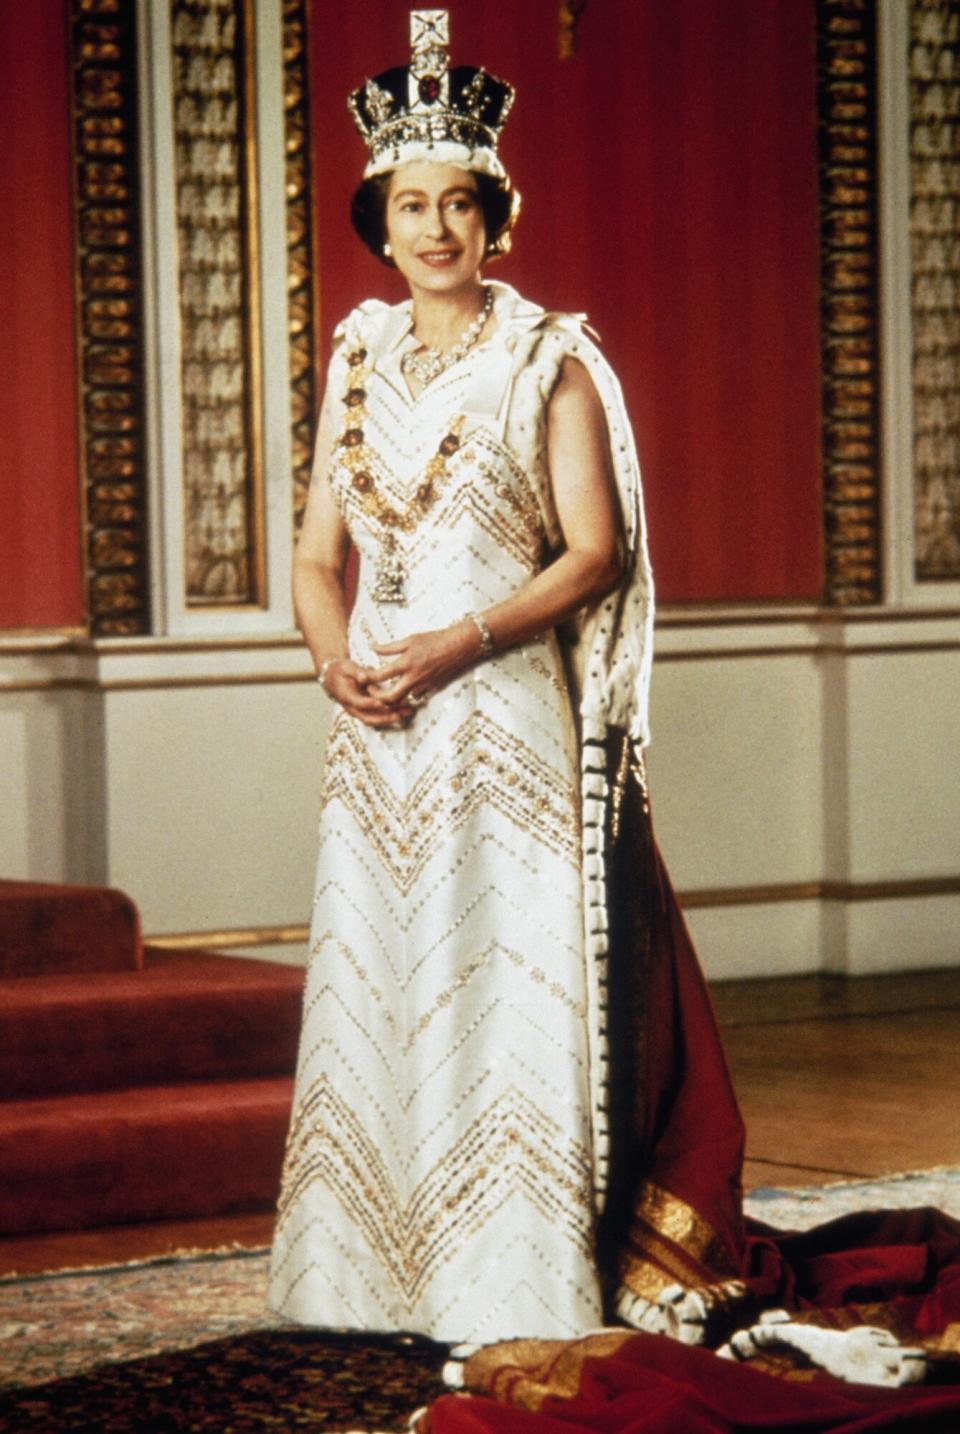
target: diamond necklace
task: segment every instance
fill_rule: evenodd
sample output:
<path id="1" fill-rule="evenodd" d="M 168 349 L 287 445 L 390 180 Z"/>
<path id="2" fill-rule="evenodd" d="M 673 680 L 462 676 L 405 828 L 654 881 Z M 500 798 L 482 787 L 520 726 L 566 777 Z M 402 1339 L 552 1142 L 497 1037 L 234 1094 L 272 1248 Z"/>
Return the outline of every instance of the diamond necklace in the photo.
<path id="1" fill-rule="evenodd" d="M 401 364 L 403 372 L 425 387 L 438 376 L 465 356 L 476 343 L 493 309 L 494 295 L 492 287 L 485 287 L 482 307 L 475 318 L 463 332 L 454 347 L 445 352 L 435 348 L 427 348 L 422 351 L 414 350 L 402 355 Z"/>

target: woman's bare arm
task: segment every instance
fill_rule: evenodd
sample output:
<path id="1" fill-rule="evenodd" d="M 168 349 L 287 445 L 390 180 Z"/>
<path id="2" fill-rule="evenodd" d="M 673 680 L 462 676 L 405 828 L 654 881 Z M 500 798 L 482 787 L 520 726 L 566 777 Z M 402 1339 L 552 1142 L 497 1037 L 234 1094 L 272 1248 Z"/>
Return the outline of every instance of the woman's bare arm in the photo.
<path id="1" fill-rule="evenodd" d="M 348 614 L 344 578 L 349 549 L 349 537 L 330 485 L 328 472 L 335 439 L 335 428 L 330 401 L 326 400 L 321 413 L 310 489 L 293 563 L 293 597 L 297 621 L 307 643 L 318 674 L 326 661 L 324 687 L 351 714 L 372 726 L 397 726 L 408 718 L 412 710 L 398 703 L 387 706 L 379 695 L 369 690 L 377 674 L 350 659 L 347 637 Z"/>

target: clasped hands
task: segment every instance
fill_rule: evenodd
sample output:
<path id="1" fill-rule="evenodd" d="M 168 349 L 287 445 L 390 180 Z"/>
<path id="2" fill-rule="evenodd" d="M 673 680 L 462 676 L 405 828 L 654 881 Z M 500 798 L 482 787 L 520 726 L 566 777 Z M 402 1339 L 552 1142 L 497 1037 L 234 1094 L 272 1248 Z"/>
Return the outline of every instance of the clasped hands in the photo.
<path id="1" fill-rule="evenodd" d="M 478 655 L 477 633 L 471 622 L 460 622 L 448 628 L 414 634 L 390 643 L 372 645 L 379 657 L 389 659 L 380 667 L 358 664 L 348 657 L 336 659 L 328 665 L 324 684 L 328 692 L 350 715 L 374 728 L 402 727 L 409 723 L 430 694 L 466 668 Z"/>

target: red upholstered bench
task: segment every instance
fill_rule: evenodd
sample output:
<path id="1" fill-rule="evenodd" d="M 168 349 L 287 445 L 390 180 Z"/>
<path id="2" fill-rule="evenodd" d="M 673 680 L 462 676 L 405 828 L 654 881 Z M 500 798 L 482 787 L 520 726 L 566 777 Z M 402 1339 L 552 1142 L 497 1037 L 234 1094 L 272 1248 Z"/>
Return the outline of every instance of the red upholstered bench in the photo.
<path id="1" fill-rule="evenodd" d="M 290 1075 L 295 1061 L 303 977 L 302 969 L 271 962 L 192 951 L 169 951 L 146 946 L 142 971 L 52 973 L 0 982 L 0 1110 L 4 1101 L 183 1082 L 230 1082 L 252 1077 Z"/>
<path id="2" fill-rule="evenodd" d="M 117 971 L 141 969 L 143 962 L 139 913 L 134 903 L 124 893 L 106 888 L 0 880 L 0 978 L 49 972 Z"/>
<path id="3" fill-rule="evenodd" d="M 274 1209 L 279 1188 L 280 1170 L 292 1095 L 289 1076 L 238 1081 L 154 1086 L 0 1103 L 0 1231 L 8 1236 Z"/>
<path id="4" fill-rule="evenodd" d="M 298 967 L 200 951 L 168 951 L 142 944 L 137 908 L 123 893 L 96 888 L 0 881 L 0 1236 L 272 1208 L 279 1188 L 280 1166 L 291 1101 L 304 972 Z"/>

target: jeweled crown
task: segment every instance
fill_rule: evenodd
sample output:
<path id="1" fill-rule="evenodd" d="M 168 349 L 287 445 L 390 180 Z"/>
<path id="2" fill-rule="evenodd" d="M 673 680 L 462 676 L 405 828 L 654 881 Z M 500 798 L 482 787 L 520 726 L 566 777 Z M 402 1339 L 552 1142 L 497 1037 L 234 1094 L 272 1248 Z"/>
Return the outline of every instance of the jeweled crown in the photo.
<path id="1" fill-rule="evenodd" d="M 445 10 L 418 10 L 410 13 L 411 63 L 385 71 L 353 92 L 347 102 L 370 153 L 364 173 L 365 179 L 414 160 L 435 160 L 501 177 L 505 172 L 497 152 L 498 139 L 513 102 L 515 92 L 509 84 L 488 74 L 484 69 L 470 66 L 449 67 L 449 15 Z"/>

